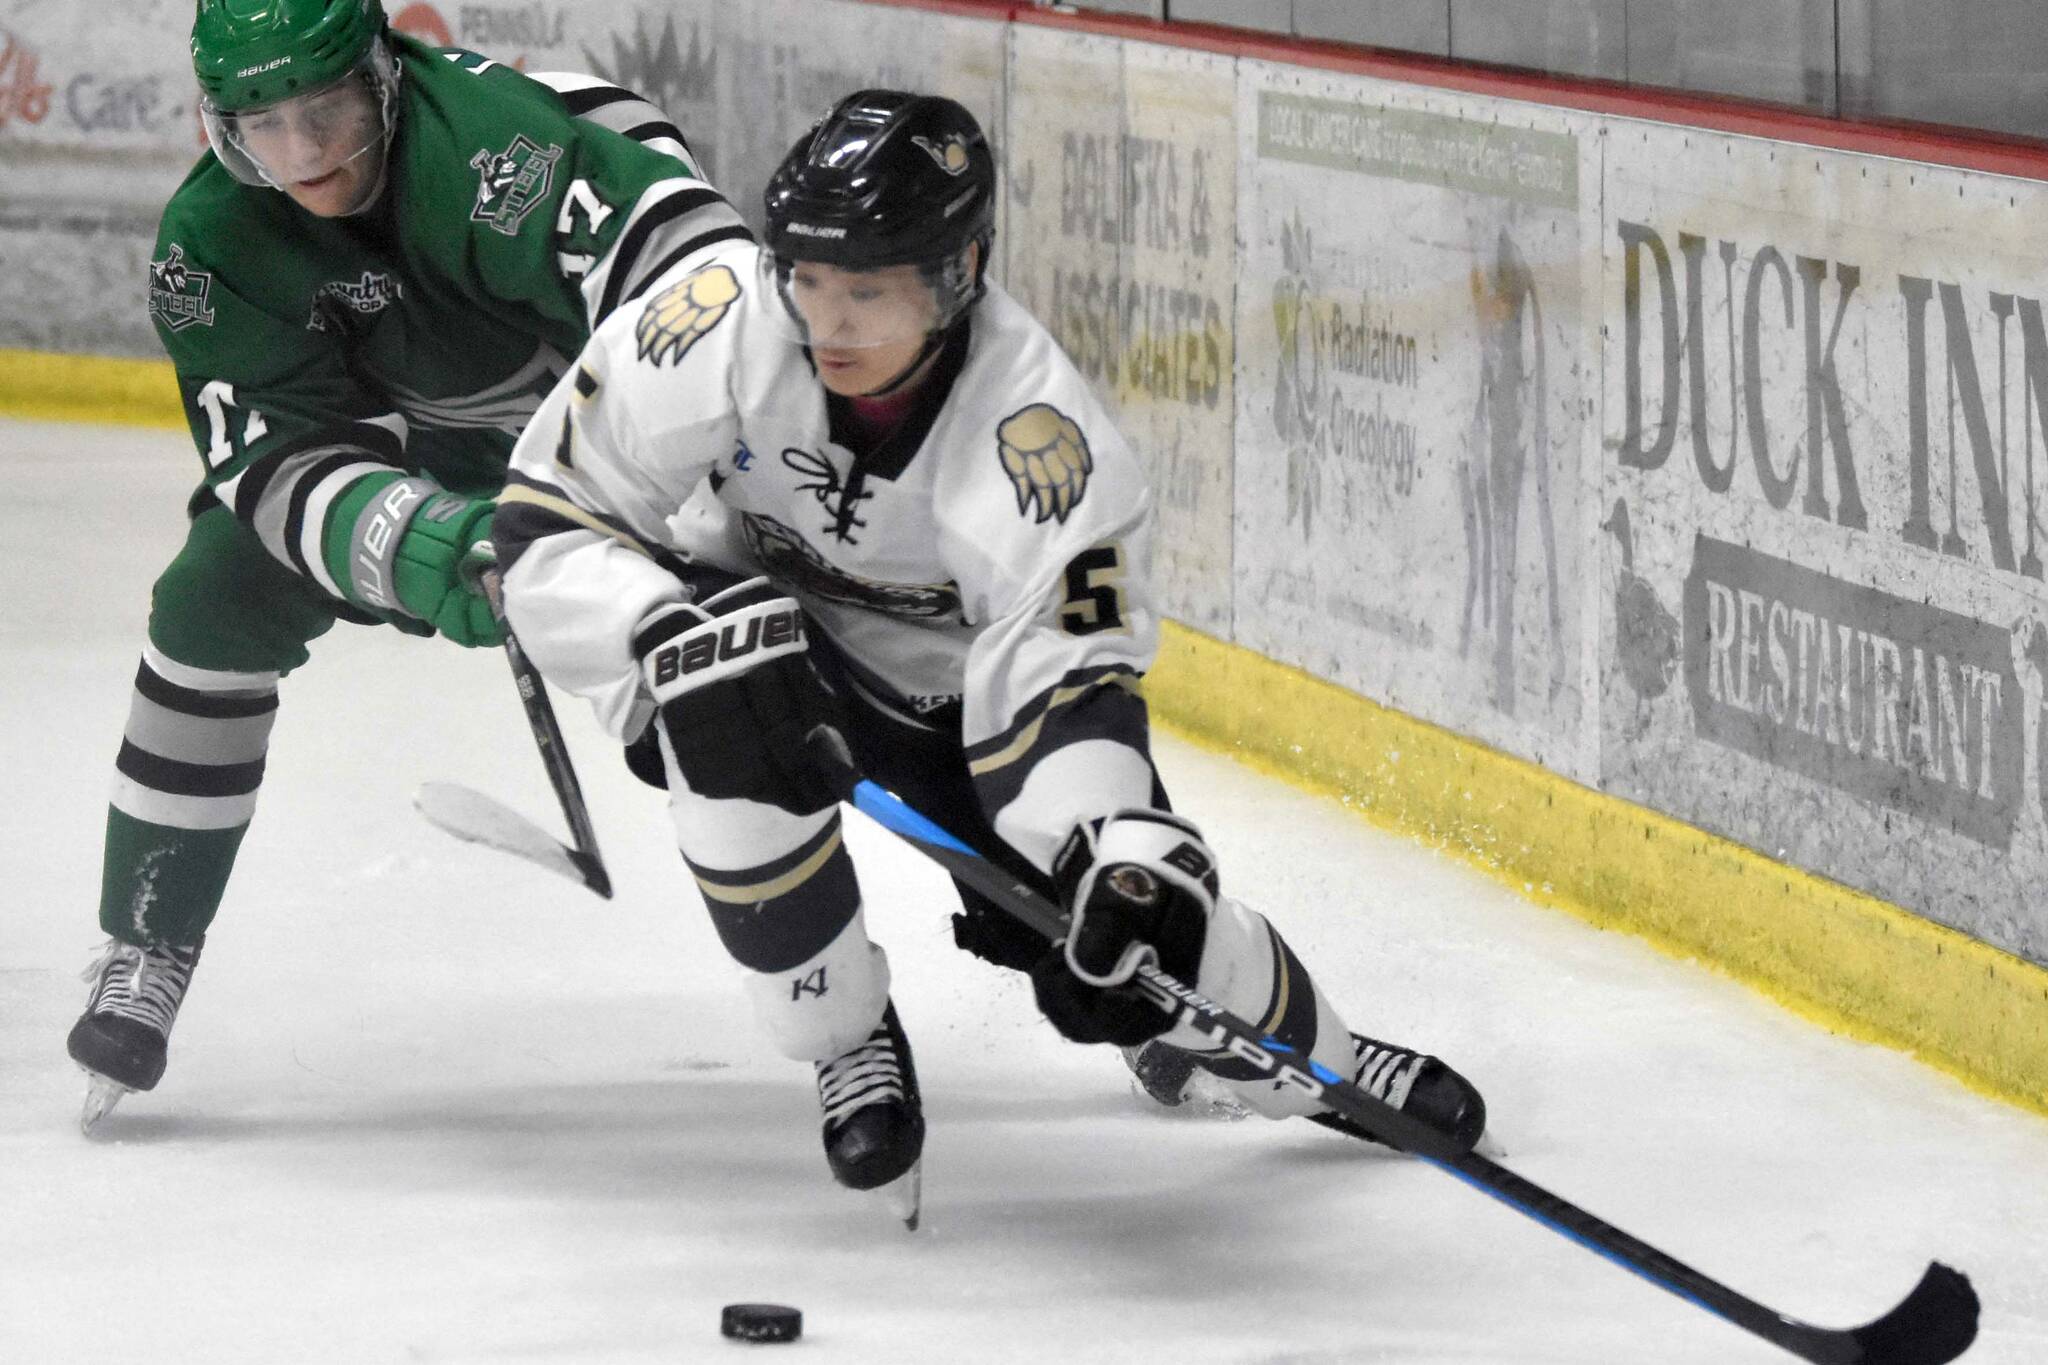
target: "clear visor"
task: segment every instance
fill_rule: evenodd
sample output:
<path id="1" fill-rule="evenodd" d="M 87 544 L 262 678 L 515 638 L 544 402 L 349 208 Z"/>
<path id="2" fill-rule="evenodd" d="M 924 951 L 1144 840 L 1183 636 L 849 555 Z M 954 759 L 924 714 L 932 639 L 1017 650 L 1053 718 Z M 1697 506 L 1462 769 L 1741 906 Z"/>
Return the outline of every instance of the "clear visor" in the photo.
<path id="1" fill-rule="evenodd" d="M 947 306 L 921 266 L 909 264 L 857 270 L 817 262 L 779 258 L 765 251 L 760 254 L 761 289 L 776 293 L 784 308 L 768 312 L 787 326 L 791 339 L 815 350 L 865 350 L 921 340 L 942 328 L 960 311 L 957 303 Z"/>
<path id="2" fill-rule="evenodd" d="M 200 109 L 211 146 L 232 174 L 245 183 L 280 188 L 325 177 L 388 143 L 394 123 L 397 92 L 396 65 L 380 38 L 358 66 L 323 87 L 268 106 L 223 112 L 204 100 Z"/>

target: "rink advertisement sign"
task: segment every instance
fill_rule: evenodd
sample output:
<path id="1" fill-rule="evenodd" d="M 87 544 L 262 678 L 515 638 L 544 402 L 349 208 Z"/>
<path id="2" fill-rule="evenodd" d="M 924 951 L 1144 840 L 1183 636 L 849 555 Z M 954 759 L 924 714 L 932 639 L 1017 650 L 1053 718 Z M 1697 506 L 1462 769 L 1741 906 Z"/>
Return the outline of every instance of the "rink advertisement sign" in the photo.
<path id="1" fill-rule="evenodd" d="M 1473 120 L 1435 113 L 1266 90 L 1258 101 L 1258 147 L 1260 156 L 1478 195 L 1505 196 L 1566 209 L 1578 207 L 1578 146 L 1574 135 Z"/>
<path id="2" fill-rule="evenodd" d="M 41 55 L 22 37 L 5 28 L 0 28 L 0 129 L 12 123 L 39 124 L 49 115 L 54 86 L 41 78 Z"/>
<path id="3" fill-rule="evenodd" d="M 1906 813 L 2001 851 L 2010 845 L 2019 787 L 2023 735 L 2020 691 L 2007 633 L 1959 614 L 1830 577 L 1785 560 L 1701 535 L 1684 588 L 1685 674 L 1698 735 L 1876 806 Z"/>
<path id="4" fill-rule="evenodd" d="M 1582 737 L 1581 472 L 1586 462 L 1585 319 L 1584 127 L 1573 115 L 1527 107 L 1506 118 L 1498 105 L 1380 82 L 1247 62 L 1240 66 L 1240 393 L 1236 445 L 1238 641 L 1395 707 L 1587 781 L 1592 776 Z"/>
<path id="5" fill-rule="evenodd" d="M 1227 58 L 1024 26 L 1011 37 L 1018 78 L 1012 85 L 1007 188 L 1012 232 L 1004 245 L 1004 285 L 1043 320 L 1113 412 L 1149 472 L 1160 511 L 1153 566 L 1167 614 L 1222 636 L 1230 630 L 1235 253 L 1236 151 L 1234 66 Z"/>
<path id="6" fill-rule="evenodd" d="M 2037 889 L 2048 879 L 2048 814 L 2043 810 L 2048 544 L 2048 281 L 2036 240 L 2048 193 L 2028 182 L 1656 128 L 1634 128 L 1609 151 L 1603 239 L 1607 327 L 1603 633 L 1602 786 L 1911 908 L 2022 955 L 2048 958 L 2048 925 Z"/>

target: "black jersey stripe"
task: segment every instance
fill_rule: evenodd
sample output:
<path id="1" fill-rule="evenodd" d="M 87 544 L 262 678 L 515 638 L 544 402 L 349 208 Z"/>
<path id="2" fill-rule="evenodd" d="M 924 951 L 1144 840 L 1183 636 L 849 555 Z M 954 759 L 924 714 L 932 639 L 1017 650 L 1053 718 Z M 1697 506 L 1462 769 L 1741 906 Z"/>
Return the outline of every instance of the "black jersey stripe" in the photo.
<path id="1" fill-rule="evenodd" d="M 1128 665 L 1117 664 L 1102 668 L 1071 671 L 1050 687 L 1045 688 L 1016 711 L 1009 726 L 997 734 L 966 747 L 964 755 L 971 765 L 993 758 L 1014 744 L 1029 730 L 1054 711 L 1097 700 L 1096 694 L 1107 689 L 1112 696 L 1137 700 L 1138 672 Z"/>
<path id="2" fill-rule="evenodd" d="M 247 795 L 258 790 L 264 773 L 265 759 L 218 765 L 192 763 L 165 758 L 142 749 L 125 739 L 117 756 L 117 771 L 148 789 L 171 795 L 202 797 L 226 797 Z"/>
<path id="3" fill-rule="evenodd" d="M 633 267 L 646 243 L 664 226 L 693 212 L 714 205 L 730 207 L 718 192 L 704 186 L 676 191 L 654 205 L 623 233 L 613 249 L 610 271 L 592 326 L 600 323 L 615 309 L 628 282 L 635 274 Z"/>
<path id="4" fill-rule="evenodd" d="M 1120 667 L 1072 690 L 1054 689 L 1025 709 L 1024 718 L 994 739 L 972 746 L 967 752 L 973 785 L 987 810 L 1000 811 L 1018 798 L 1035 767 L 1050 755 L 1070 745 L 1097 739 L 1121 744 L 1149 763 L 1149 721 L 1146 703 L 1135 689 L 1135 673 Z"/>
<path id="5" fill-rule="evenodd" d="M 642 97 L 629 90 L 610 85 L 599 84 L 581 89 L 559 92 L 569 114 L 580 117 L 585 116 L 595 110 L 611 104 L 632 101 L 645 102 Z"/>
<path id="6" fill-rule="evenodd" d="M 533 543 L 554 534 L 600 528 L 626 544 L 639 548 L 658 563 L 674 558 L 643 538 L 615 516 L 590 510 L 558 485 L 510 470 L 492 525 L 492 541 L 499 557 L 500 570 L 507 573 Z M 504 498 L 504 491 L 523 488 L 547 499 L 557 500 L 577 514 L 573 516 L 543 504 L 516 498 Z"/>
<path id="7" fill-rule="evenodd" d="M 144 663 L 139 666 L 135 682 L 136 692 L 147 700 L 181 715 L 209 719 L 240 719 L 253 717 L 276 711 L 279 704 L 275 690 L 256 695 L 211 693 L 183 687 L 164 678 Z"/>
<path id="8" fill-rule="evenodd" d="M 362 462 L 354 451 L 325 457 L 298 472 L 291 490 L 287 514 L 282 532 L 285 548 L 295 569 L 308 580 L 318 581 L 304 556 L 301 543 L 307 507 L 313 493 L 328 475 Z"/>
<path id="9" fill-rule="evenodd" d="M 852 861 L 843 843 L 840 822 L 836 815 L 795 853 L 775 863 L 785 869 L 774 879 L 755 880 L 752 873 L 730 873 L 691 864 L 715 929 L 731 957 L 749 970 L 765 973 L 786 971 L 826 950 L 850 922 L 861 903 Z"/>
<path id="10" fill-rule="evenodd" d="M 326 426 L 270 450 L 244 468 L 230 509 L 240 521 L 252 523 L 270 482 L 296 456 L 324 448 L 359 451 L 359 457 L 396 466 L 404 460 L 403 440 L 385 427 L 369 422 L 351 422 Z"/>
<path id="11" fill-rule="evenodd" d="M 669 138 L 682 145 L 687 146 L 682 133 L 678 127 L 668 120 L 662 119 L 644 122 L 624 130 L 624 135 L 638 142 L 644 143 L 659 137 Z"/>
<path id="12" fill-rule="evenodd" d="M 743 224 L 734 224 L 700 234 L 666 255 L 662 260 L 642 274 L 640 279 L 620 300 L 621 307 L 637 300 L 673 266 L 690 255 L 723 241 L 734 240 L 753 241 L 753 233 Z"/>

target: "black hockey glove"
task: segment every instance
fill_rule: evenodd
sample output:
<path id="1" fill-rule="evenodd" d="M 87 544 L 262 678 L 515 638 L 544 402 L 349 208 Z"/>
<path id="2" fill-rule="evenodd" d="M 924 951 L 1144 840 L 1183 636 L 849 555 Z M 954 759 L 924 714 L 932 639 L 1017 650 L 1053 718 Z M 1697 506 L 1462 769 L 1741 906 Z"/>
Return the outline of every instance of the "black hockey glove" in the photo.
<path id="1" fill-rule="evenodd" d="M 1172 1017 L 1148 1002 L 1110 989 L 1131 980 L 1141 962 L 1154 958 L 1162 970 L 1193 987 L 1219 885 L 1214 858 L 1193 824 L 1164 810 L 1130 809 L 1077 826 L 1054 860 L 1053 882 L 1072 919 L 1067 939 L 1034 965 L 1031 973 L 1040 1008 L 1064 1035 L 1078 1042 L 1110 1042 L 1129 1047 L 1168 1031 Z"/>
<path id="2" fill-rule="evenodd" d="M 831 781 L 810 759 L 806 739 L 817 726 L 838 727 L 838 708 L 808 654 L 804 618 L 798 603 L 758 576 L 695 603 L 664 603 L 637 625 L 633 644 L 684 780 L 696 794 L 715 799 L 749 799 L 804 815 L 824 809 L 839 799 Z"/>

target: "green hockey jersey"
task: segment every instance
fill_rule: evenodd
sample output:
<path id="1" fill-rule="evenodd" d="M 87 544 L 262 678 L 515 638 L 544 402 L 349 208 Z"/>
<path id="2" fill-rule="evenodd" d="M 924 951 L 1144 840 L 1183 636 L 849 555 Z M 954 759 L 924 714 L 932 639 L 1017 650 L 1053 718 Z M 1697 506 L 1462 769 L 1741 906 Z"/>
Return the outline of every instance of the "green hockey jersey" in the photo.
<path id="1" fill-rule="evenodd" d="M 394 605 L 350 582 L 358 508 L 401 473 L 422 474 L 453 491 L 486 496 L 501 487 L 513 440 L 600 320 L 674 263 L 718 243 L 748 235 L 738 214 L 701 177 L 678 131 L 637 96 L 586 76 L 528 76 L 474 54 L 430 48 L 394 33 L 401 94 L 384 190 L 373 209 L 340 220 L 314 217 L 277 190 L 241 184 L 208 152 L 166 205 L 151 266 L 148 305 L 175 372 L 206 475 L 194 502 L 216 498 L 254 531 L 274 556 L 337 596 L 383 612 Z"/>

